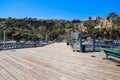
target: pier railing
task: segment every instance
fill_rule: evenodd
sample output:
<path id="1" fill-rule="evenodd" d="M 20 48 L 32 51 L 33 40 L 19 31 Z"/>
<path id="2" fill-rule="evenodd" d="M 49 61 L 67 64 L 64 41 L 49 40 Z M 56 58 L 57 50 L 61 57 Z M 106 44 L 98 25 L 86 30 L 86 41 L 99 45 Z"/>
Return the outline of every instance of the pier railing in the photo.
<path id="1" fill-rule="evenodd" d="M 3 41 L 1 44 L 0 42 L 0 50 L 16 49 L 25 48 L 39 47 L 46 45 L 48 44 L 44 42 L 45 43 L 32 42 L 29 43 L 25 42 L 5 42 L 5 45 L 3 45 Z"/>
<path id="2" fill-rule="evenodd" d="M 102 48 L 108 49 L 116 51 L 120 51 L 120 44 L 100 44 L 96 43 L 95 46 L 95 51 L 102 51 Z M 76 46 L 75 41 L 71 41 L 70 44 L 73 50 L 75 50 L 75 48 L 77 48 L 77 51 L 80 51 L 80 44 L 78 42 L 77 47 Z M 85 51 L 88 52 L 89 51 L 93 51 L 93 45 L 91 44 L 83 44 L 85 47 Z"/>

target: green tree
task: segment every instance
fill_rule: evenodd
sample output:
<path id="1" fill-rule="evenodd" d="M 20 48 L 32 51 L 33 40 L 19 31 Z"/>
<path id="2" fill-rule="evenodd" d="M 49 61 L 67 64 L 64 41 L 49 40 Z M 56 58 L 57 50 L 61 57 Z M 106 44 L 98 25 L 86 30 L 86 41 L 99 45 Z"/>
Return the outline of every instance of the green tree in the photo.
<path id="1" fill-rule="evenodd" d="M 108 16 L 107 19 L 110 20 L 111 19 L 112 20 L 116 20 L 118 16 L 115 12 L 111 12 Z"/>

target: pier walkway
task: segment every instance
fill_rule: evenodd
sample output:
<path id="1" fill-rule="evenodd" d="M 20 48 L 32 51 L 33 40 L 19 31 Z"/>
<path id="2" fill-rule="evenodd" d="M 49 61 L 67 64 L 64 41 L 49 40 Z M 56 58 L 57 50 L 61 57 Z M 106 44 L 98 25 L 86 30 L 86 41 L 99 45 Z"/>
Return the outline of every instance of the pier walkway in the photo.
<path id="1" fill-rule="evenodd" d="M 64 43 L 54 43 L 47 46 L 34 48 L 18 49 L 14 49 L 10 50 L 0 51 L 0 80 L 120 80 L 120 67 L 115 65 L 118 64 L 109 60 L 104 60 L 101 58 L 105 58 L 105 54 L 102 52 L 91 52 L 87 53 L 73 52 L 71 48 Z"/>

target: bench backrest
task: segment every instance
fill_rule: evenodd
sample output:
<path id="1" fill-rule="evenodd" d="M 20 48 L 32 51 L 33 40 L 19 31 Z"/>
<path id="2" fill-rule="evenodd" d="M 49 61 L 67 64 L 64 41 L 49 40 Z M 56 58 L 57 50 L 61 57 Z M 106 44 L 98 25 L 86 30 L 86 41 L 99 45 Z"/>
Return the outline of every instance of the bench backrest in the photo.
<path id="1" fill-rule="evenodd" d="M 115 51 L 108 49 L 102 49 L 106 54 L 107 55 L 112 56 L 118 58 L 120 58 L 120 52 Z"/>

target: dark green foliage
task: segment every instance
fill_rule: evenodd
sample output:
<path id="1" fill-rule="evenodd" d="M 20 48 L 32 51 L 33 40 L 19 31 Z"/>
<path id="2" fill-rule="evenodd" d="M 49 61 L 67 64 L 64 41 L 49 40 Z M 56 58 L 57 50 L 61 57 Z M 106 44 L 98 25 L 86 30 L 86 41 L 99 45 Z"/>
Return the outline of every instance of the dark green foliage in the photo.
<path id="1" fill-rule="evenodd" d="M 110 19 L 115 20 L 119 17 L 115 12 L 111 12 L 108 16 L 107 19 Z"/>
<path id="2" fill-rule="evenodd" d="M 78 23 L 82 22 L 78 19 L 74 19 L 73 21 L 72 19 L 72 23 Z"/>
<path id="3" fill-rule="evenodd" d="M 1 17 L 0 22 L 3 21 L 4 21 L 7 26 L 6 30 L 7 32 L 7 40 L 15 40 L 19 41 L 20 40 L 25 40 L 23 41 L 28 40 L 34 41 L 39 40 L 45 40 L 45 37 L 47 31 L 48 37 L 49 40 L 53 40 L 59 38 L 59 35 L 63 35 L 64 33 L 65 26 L 66 22 L 62 22 L 58 20 L 32 20 L 32 18 L 27 20 L 25 19 L 12 19 L 14 18 L 2 19 Z M 1 24 L 0 27 L 0 40 L 2 40 L 3 28 L 2 30 L 3 26 Z"/>

